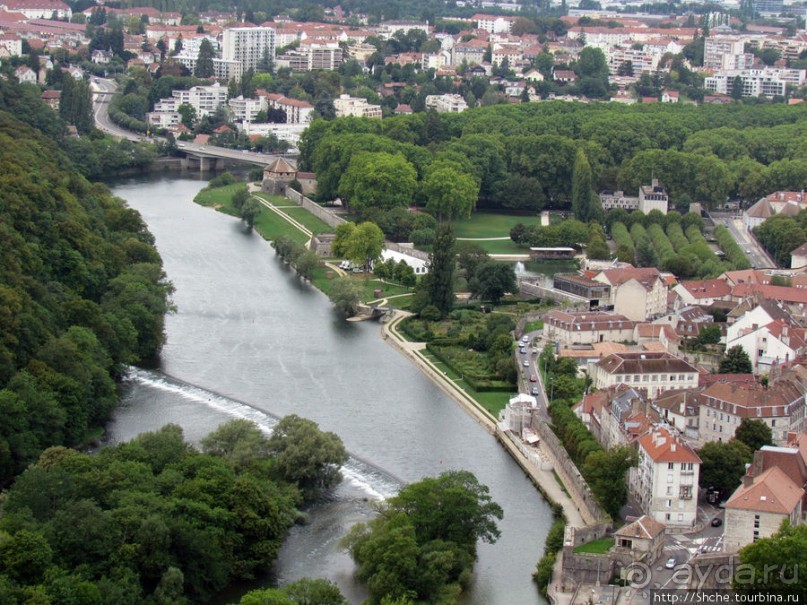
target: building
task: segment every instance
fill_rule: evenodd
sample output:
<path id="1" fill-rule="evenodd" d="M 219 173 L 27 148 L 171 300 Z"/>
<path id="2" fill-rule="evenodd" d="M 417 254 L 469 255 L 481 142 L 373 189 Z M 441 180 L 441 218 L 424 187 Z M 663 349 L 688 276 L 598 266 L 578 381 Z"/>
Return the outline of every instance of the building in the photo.
<path id="1" fill-rule="evenodd" d="M 731 287 L 725 279 L 715 278 L 717 279 L 699 280 L 692 280 L 679 282 L 672 290 L 676 295 L 676 307 L 680 307 L 692 305 L 710 306 L 716 301 L 729 301 L 731 298 Z"/>
<path id="2" fill-rule="evenodd" d="M 732 36 L 710 36 L 705 39 L 704 44 L 704 69 L 714 71 L 718 71 L 726 69 L 734 69 L 736 64 L 736 57 L 744 54 L 744 39 Z"/>
<path id="3" fill-rule="evenodd" d="M 275 63 L 276 67 L 281 68 L 286 67 L 298 72 L 302 72 L 314 70 L 327 70 L 332 71 L 336 70 L 341 66 L 343 59 L 343 52 L 337 43 L 312 43 L 301 43 L 297 48 L 277 57 Z"/>
<path id="4" fill-rule="evenodd" d="M 659 184 L 658 179 L 652 179 L 651 185 L 647 186 L 641 186 L 639 193 L 639 204 L 638 209 L 642 212 L 646 214 L 653 210 L 658 210 L 666 215 L 668 208 L 669 197 L 665 190 Z"/>
<path id="5" fill-rule="evenodd" d="M 668 527 L 687 528 L 691 527 L 697 522 L 697 497 L 699 473 L 701 460 L 695 452 L 678 436 L 666 428 L 657 427 L 652 429 L 639 438 L 637 442 L 639 458 L 638 466 L 629 470 L 629 489 L 644 513 Z"/>
<path id="6" fill-rule="evenodd" d="M 725 503 L 725 518 L 723 542 L 726 552 L 735 552 L 744 546 L 778 532 L 783 521 L 787 520 L 793 526 L 802 524 L 802 504 L 805 490 L 794 482 L 783 470 L 774 466 L 755 477 L 747 475 L 743 477 L 743 482 Z"/>
<path id="7" fill-rule="evenodd" d="M 613 534 L 615 541 L 615 548 L 630 553 L 630 561 L 643 560 L 647 563 L 651 563 L 661 558 L 664 546 L 665 526 L 647 514 L 633 521 L 631 517 L 626 518 L 627 523 Z"/>
<path id="8" fill-rule="evenodd" d="M 426 109 L 432 109 L 439 113 L 460 113 L 468 108 L 466 101 L 461 95 L 455 94 L 443 94 L 441 95 L 427 95 L 425 99 L 425 105 Z"/>
<path id="9" fill-rule="evenodd" d="M 785 214 L 789 216 L 794 216 L 807 207 L 807 200 L 803 191 L 777 191 L 759 200 L 747 210 L 743 214 L 743 224 L 748 231 L 760 225 L 768 218 L 776 214 Z"/>
<path id="10" fill-rule="evenodd" d="M 791 268 L 795 269 L 800 268 L 807 267 L 807 244 L 803 244 L 803 245 L 799 247 L 791 252 Z"/>
<path id="11" fill-rule="evenodd" d="M 643 389 L 651 399 L 668 390 L 674 389 L 693 388 L 697 386 L 699 372 L 695 366 L 669 353 L 647 352 L 615 353 L 591 365 L 590 372 L 593 386 L 599 389 L 624 384 L 637 389 Z"/>
<path id="12" fill-rule="evenodd" d="M 296 169 L 291 166 L 286 160 L 280 157 L 264 168 L 264 174 L 262 184 L 262 191 L 274 195 L 284 195 L 288 186 L 296 177 Z"/>
<path id="13" fill-rule="evenodd" d="M 737 428 L 744 418 L 762 421 L 771 428 L 774 445 L 786 445 L 789 432 L 800 433 L 805 430 L 805 397 L 800 388 L 788 380 L 779 380 L 766 387 L 758 383 L 736 382 L 717 382 L 705 388 L 700 395 L 699 429 L 700 437 L 703 442 L 718 441 L 728 441 L 733 438 Z"/>
<path id="14" fill-rule="evenodd" d="M 704 81 L 704 89 L 713 93 L 735 96 L 735 87 L 739 82 L 741 86 L 740 97 L 757 97 L 762 96 L 766 97 L 785 96 L 788 82 L 781 78 L 778 73 L 765 69 L 749 69 L 745 70 L 733 70 L 707 77 Z"/>
<path id="15" fill-rule="evenodd" d="M 633 321 L 644 321 L 665 314 L 667 309 L 667 299 L 668 287 L 657 268 L 633 268 L 629 269 L 611 269 L 599 272 L 593 279 L 611 287 L 611 293 L 610 299 L 606 304 L 611 305 L 614 312 L 624 315 Z"/>
<path id="16" fill-rule="evenodd" d="M 551 310 L 544 317 L 543 335 L 545 339 L 556 342 L 563 347 L 570 347 L 576 345 L 591 344 L 597 342 L 614 342 L 627 341 L 632 339 L 635 323 L 622 315 L 596 311 L 579 313 Z"/>
<path id="17" fill-rule="evenodd" d="M 553 288 L 565 292 L 588 299 L 592 309 L 598 308 L 602 305 L 608 305 L 610 301 L 611 291 L 611 286 L 584 276 L 573 274 L 556 274 L 553 278 Z"/>
<path id="18" fill-rule="evenodd" d="M 336 114 L 336 117 L 345 117 L 349 116 L 375 118 L 382 118 L 382 113 L 381 106 L 368 103 L 365 99 L 352 97 L 346 94 L 342 94 L 341 96 L 333 101 Z"/>
<path id="19" fill-rule="evenodd" d="M 266 111 L 268 107 L 265 97 L 249 98 L 245 99 L 242 95 L 237 97 L 229 99 L 228 104 L 232 112 L 234 120 L 238 122 L 246 121 L 251 122 L 256 120 L 258 114 L 262 111 Z"/>
<path id="20" fill-rule="evenodd" d="M 265 98 L 267 103 L 268 108 L 281 110 L 286 114 L 286 124 L 306 124 L 310 123 L 314 109 L 313 105 L 303 100 L 289 98 L 281 94 L 273 93 L 268 93 L 262 90 L 258 90 L 257 95 Z"/>
<path id="21" fill-rule="evenodd" d="M 179 106 L 186 104 L 194 108 L 197 119 L 215 112 L 220 106 L 225 104 L 227 100 L 227 89 L 217 82 L 208 86 L 195 86 L 187 90 L 172 90 L 172 97 L 162 99 L 155 104 L 154 112 L 176 112 Z"/>
<path id="22" fill-rule="evenodd" d="M 37 76 L 36 72 L 29 67 L 25 65 L 20 65 L 14 72 L 14 74 L 19 82 L 22 83 L 37 84 Z"/>
<path id="23" fill-rule="evenodd" d="M 638 209 L 639 203 L 639 197 L 626 196 L 623 191 L 609 191 L 607 190 L 600 192 L 599 196 L 602 207 L 606 211 L 617 208 L 624 209 L 630 211 Z"/>
<path id="24" fill-rule="evenodd" d="M 231 80 L 240 81 L 241 78 L 244 72 L 243 64 L 237 60 L 228 60 L 217 58 L 213 58 L 214 77 L 219 81 L 229 82 Z"/>
<path id="25" fill-rule="evenodd" d="M 54 18 L 59 20 L 70 21 L 72 14 L 71 8 L 65 3 L 60 0 L 0 0 L 0 9 L 4 9 L 9 12 L 17 12 L 22 13 L 28 20 L 41 19 L 46 20 Z"/>
<path id="26" fill-rule="evenodd" d="M 464 63 L 469 65 L 476 64 L 482 64 L 486 50 L 486 45 L 482 46 L 478 44 L 458 43 L 453 46 L 451 50 L 451 66 L 456 67 Z"/>
<path id="27" fill-rule="evenodd" d="M 223 31 L 222 48 L 222 59 L 226 61 L 239 61 L 242 66 L 242 73 L 250 69 L 257 70 L 262 61 L 269 59 L 274 61 L 275 57 L 276 33 L 275 29 L 270 27 L 241 27 L 237 28 L 228 28 Z"/>

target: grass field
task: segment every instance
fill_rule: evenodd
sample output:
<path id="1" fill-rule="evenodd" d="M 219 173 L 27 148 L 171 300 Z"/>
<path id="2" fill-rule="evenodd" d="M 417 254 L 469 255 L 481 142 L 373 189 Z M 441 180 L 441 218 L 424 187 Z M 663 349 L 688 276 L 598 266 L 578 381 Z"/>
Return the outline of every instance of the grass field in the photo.
<path id="1" fill-rule="evenodd" d="M 307 227 L 314 235 L 334 230 L 329 225 L 309 212 L 305 208 L 294 206 L 296 207 L 287 207 L 281 208 L 278 210 Z"/>
<path id="2" fill-rule="evenodd" d="M 602 538 L 579 546 L 573 549 L 575 553 L 605 554 L 613 546 L 615 542 L 614 538 Z"/>
<path id="3" fill-rule="evenodd" d="M 503 215 L 479 212 L 472 214 L 470 219 L 453 221 L 455 236 L 459 238 L 480 238 L 509 237 L 509 233 L 513 226 L 519 223 L 527 225 L 538 224 L 541 217 L 534 215 L 521 216 Z"/>

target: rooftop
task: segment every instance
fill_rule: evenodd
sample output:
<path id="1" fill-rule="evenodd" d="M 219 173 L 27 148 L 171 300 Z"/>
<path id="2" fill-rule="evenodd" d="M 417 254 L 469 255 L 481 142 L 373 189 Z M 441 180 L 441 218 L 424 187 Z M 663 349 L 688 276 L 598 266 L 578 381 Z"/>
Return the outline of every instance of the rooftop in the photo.
<path id="1" fill-rule="evenodd" d="M 779 467 L 771 467 L 755 478 L 744 479 L 744 483 L 738 488 L 725 504 L 725 509 L 749 510 L 789 515 L 797 505 L 804 495 L 804 489 L 795 484 Z"/>

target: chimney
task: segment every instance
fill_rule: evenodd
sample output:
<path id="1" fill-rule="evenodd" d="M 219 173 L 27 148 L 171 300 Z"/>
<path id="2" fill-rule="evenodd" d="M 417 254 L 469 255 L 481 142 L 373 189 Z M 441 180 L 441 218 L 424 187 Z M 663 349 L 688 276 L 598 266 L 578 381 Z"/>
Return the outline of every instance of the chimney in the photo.
<path id="1" fill-rule="evenodd" d="M 754 452 L 753 459 L 751 466 L 749 470 L 751 475 L 757 476 L 763 472 L 763 453 L 760 449 Z"/>
<path id="2" fill-rule="evenodd" d="M 751 475 L 745 474 L 742 478 L 742 485 L 747 488 L 750 487 L 753 483 L 754 479 Z"/>

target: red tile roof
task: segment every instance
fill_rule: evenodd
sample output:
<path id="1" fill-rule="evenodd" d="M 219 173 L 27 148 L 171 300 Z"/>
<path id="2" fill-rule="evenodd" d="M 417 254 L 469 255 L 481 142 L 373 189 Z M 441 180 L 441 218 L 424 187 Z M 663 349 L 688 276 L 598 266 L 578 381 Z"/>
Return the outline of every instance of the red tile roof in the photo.
<path id="1" fill-rule="evenodd" d="M 725 279 L 717 279 L 690 281 L 681 281 L 679 285 L 686 289 L 688 293 L 696 299 L 711 298 L 717 298 L 727 296 L 731 293 L 731 288 Z"/>
<path id="2" fill-rule="evenodd" d="M 738 488 L 725 504 L 725 508 L 766 512 L 786 515 L 790 514 L 804 495 L 804 489 L 795 484 L 779 467 L 772 467 L 753 479 L 751 485 L 743 484 Z"/>
<path id="3" fill-rule="evenodd" d="M 740 417 L 756 418 L 769 417 L 786 417 L 792 413 L 787 409 L 792 405 L 804 404 L 804 397 L 799 388 L 789 381 L 779 381 L 766 388 L 760 384 L 745 382 L 717 382 L 709 386 L 703 391 L 702 404 L 708 407 L 729 412 Z"/>
<path id="4" fill-rule="evenodd" d="M 691 447 L 684 442 L 679 438 L 672 435 L 667 429 L 661 428 L 657 428 L 647 432 L 639 438 L 638 442 L 640 446 L 654 462 L 659 463 L 668 462 L 695 463 L 700 464 L 701 460 Z"/>

